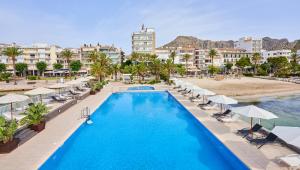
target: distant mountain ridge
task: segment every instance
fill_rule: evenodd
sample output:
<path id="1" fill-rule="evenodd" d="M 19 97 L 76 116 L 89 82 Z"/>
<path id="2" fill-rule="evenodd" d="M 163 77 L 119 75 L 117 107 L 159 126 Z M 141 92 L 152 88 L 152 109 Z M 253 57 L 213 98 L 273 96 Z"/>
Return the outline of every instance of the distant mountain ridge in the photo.
<path id="1" fill-rule="evenodd" d="M 234 48 L 234 40 L 222 41 L 203 40 L 192 36 L 177 36 L 174 40 L 162 46 L 162 48 L 169 47 L 187 47 L 204 49 L 217 48 Z M 261 40 L 263 40 L 263 49 L 268 50 L 274 50 L 289 49 L 293 49 L 295 48 L 296 50 L 300 49 L 300 40 L 298 40 L 290 42 L 286 38 L 280 39 L 273 39 L 269 37 L 265 37 Z"/>

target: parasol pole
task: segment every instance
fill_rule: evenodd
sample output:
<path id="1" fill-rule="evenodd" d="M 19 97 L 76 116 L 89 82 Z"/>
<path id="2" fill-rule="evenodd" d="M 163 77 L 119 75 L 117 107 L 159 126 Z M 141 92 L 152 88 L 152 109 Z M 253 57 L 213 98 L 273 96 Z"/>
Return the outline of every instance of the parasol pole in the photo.
<path id="1" fill-rule="evenodd" d="M 13 118 L 12 114 L 13 110 L 13 106 L 11 101 L 11 121 Z"/>
<path id="2" fill-rule="evenodd" d="M 42 94 L 40 94 L 40 100 L 42 104 Z"/>

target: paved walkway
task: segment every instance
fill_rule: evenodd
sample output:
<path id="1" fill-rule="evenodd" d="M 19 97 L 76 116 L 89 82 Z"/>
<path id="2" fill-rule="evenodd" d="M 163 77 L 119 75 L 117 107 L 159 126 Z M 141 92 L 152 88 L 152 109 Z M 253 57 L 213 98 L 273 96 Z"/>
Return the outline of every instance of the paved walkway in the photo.
<path id="1" fill-rule="evenodd" d="M 61 144 L 80 126 L 84 120 L 80 118 L 80 113 L 81 109 L 88 106 L 91 110 L 91 113 L 102 104 L 105 99 L 111 94 L 112 86 L 113 85 L 109 85 L 96 94 L 97 95 L 92 95 L 81 101 L 78 101 L 78 103 L 67 110 L 50 121 L 46 125 L 46 129 L 41 132 L 9 154 L 0 154 L 0 170 L 30 170 L 37 169 Z"/>

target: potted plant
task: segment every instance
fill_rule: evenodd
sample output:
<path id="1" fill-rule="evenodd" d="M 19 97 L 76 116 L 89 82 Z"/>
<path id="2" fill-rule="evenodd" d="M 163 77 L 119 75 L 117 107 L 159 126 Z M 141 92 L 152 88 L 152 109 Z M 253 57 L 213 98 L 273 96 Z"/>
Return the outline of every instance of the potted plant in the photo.
<path id="1" fill-rule="evenodd" d="M 11 121 L 7 120 L 2 116 L 0 116 L 0 153 L 8 153 L 17 148 L 19 141 L 19 139 L 15 138 L 14 139 L 14 135 L 17 129 L 18 125 L 15 119 Z"/>
<path id="2" fill-rule="evenodd" d="M 27 124 L 28 124 L 31 129 L 38 132 L 42 131 L 45 127 L 46 122 L 45 122 L 44 118 L 44 114 L 48 113 L 48 110 L 45 104 L 41 103 L 36 103 L 38 104 L 34 104 L 29 107 L 24 114 L 25 115 L 26 115 L 20 122 L 22 125 Z"/>
<path id="3" fill-rule="evenodd" d="M 91 96 L 92 95 L 95 95 L 96 93 L 96 85 L 93 85 L 90 91 Z"/>

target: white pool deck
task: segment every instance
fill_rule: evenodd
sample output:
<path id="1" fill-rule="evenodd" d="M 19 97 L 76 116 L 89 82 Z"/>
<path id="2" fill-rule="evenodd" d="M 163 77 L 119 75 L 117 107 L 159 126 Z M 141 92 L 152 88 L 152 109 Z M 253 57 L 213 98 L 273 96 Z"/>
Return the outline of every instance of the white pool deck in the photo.
<path id="1" fill-rule="evenodd" d="M 125 89 L 121 83 L 112 83 L 107 86 L 99 93 L 92 95 L 81 101 L 47 123 L 46 129 L 41 132 L 9 154 L 0 154 L 0 170 L 28 170 L 37 169 L 77 128 L 81 125 L 84 120 L 80 118 L 80 110 L 86 106 L 90 107 L 91 111 L 92 112 L 101 105 L 106 98 L 113 92 Z M 235 123 L 229 123 L 225 124 L 218 121 L 210 116 L 213 112 L 204 112 L 187 98 L 183 96 L 175 90 L 167 86 L 156 86 L 156 89 L 167 90 L 182 104 L 205 126 L 237 156 L 252 169 L 268 169 L 272 170 L 281 169 L 288 169 L 285 165 L 279 164 L 277 160 L 278 156 L 283 156 L 294 153 L 294 152 L 287 148 L 276 144 L 268 144 L 260 149 L 258 149 L 241 137 L 235 134 L 236 130 L 250 126 L 245 122 L 240 121 Z"/>

